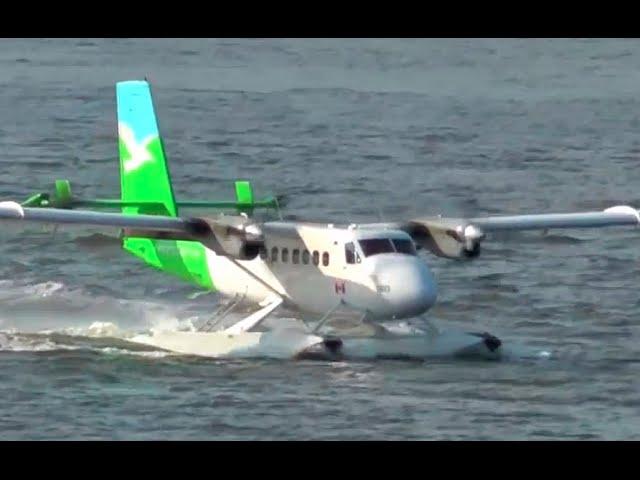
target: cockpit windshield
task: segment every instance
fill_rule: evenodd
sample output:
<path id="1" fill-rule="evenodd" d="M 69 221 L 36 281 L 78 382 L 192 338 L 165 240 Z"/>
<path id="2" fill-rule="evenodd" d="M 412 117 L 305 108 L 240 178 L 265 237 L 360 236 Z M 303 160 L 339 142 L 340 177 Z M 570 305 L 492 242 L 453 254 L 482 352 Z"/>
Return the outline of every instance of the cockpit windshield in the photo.
<path id="1" fill-rule="evenodd" d="M 398 253 L 402 253 L 410 255 L 416 255 L 416 251 L 414 243 L 410 240 L 406 239 L 392 239 L 392 242 L 395 248 Z"/>
<path id="2" fill-rule="evenodd" d="M 360 246 L 365 256 L 367 257 L 378 254 L 385 253 L 391 253 L 395 252 L 394 248 L 389 238 L 382 238 L 380 239 L 363 239 L 359 240 Z"/>
<path id="3" fill-rule="evenodd" d="M 362 251 L 366 257 L 384 253 L 399 253 L 411 255 L 416 255 L 415 247 L 411 241 L 407 239 L 401 239 L 380 238 L 376 239 L 363 239 L 359 240 L 359 244 Z"/>

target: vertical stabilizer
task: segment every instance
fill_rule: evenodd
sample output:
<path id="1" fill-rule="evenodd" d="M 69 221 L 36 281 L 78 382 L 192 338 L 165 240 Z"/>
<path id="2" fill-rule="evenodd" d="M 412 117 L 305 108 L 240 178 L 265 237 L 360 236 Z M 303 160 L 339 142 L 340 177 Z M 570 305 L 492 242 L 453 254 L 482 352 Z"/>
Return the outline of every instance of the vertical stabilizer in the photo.
<path id="1" fill-rule="evenodd" d="M 177 216 L 178 212 L 173 192 L 166 156 L 155 113 L 149 84 L 145 81 L 125 81 L 116 83 L 121 188 L 122 212 L 129 214 L 151 214 Z M 183 279 L 206 289 L 215 290 L 208 266 L 205 248 L 201 243 L 194 241 L 175 240 L 125 236 L 123 240 L 123 248 L 153 267 Z"/>
<path id="2" fill-rule="evenodd" d="M 125 81 L 116 83 L 117 110 L 121 183 L 121 198 L 123 202 L 141 203 L 145 205 L 123 206 L 123 213 L 161 214 L 177 217 L 178 213 L 174 197 L 166 156 L 155 113 L 150 87 L 147 81 Z"/>

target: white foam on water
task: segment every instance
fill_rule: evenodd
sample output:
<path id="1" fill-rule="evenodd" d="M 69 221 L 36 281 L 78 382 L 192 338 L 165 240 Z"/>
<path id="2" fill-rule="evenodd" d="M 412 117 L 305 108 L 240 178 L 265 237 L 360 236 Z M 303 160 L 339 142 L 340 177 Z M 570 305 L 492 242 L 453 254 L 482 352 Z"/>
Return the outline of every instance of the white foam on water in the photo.
<path id="1" fill-rule="evenodd" d="M 149 358 L 164 358 L 168 356 L 177 355 L 177 354 L 173 352 L 163 351 L 144 351 L 130 350 L 121 348 L 113 347 L 103 347 L 96 350 L 109 355 L 129 355 L 142 357 Z"/>
<path id="2" fill-rule="evenodd" d="M 171 315 L 158 315 L 151 320 L 150 332 L 177 331 L 197 331 L 194 322 L 198 317 L 190 317 L 183 320 Z"/>
<path id="3" fill-rule="evenodd" d="M 138 331 L 165 324 L 165 328 L 174 328 L 180 325 L 175 310 L 172 306 L 156 302 L 119 299 L 104 295 L 96 295 L 81 289 L 72 289 L 59 282 L 44 282 L 33 284 L 23 284 L 4 279 L 0 284 L 0 303 L 2 307 L 0 314 L 0 329 L 6 331 L 14 329 L 21 332 L 65 332 L 82 334 L 83 332 L 98 336 L 110 335 L 109 330 L 113 331 L 115 325 L 119 331 Z"/>
<path id="4" fill-rule="evenodd" d="M 98 348 L 89 341 L 82 343 L 82 338 L 93 339 L 97 338 L 127 340 L 141 333 L 156 330 L 193 329 L 193 319 L 180 320 L 168 305 L 146 301 L 125 300 L 93 295 L 81 289 L 69 289 L 63 283 L 50 281 L 32 284 L 22 284 L 7 280 L 0 280 L 0 303 L 3 307 L 0 313 L 0 351 L 44 351 L 85 349 L 101 351 L 103 347 Z M 166 352 L 140 352 L 132 350 L 133 354 L 145 356 L 164 356 Z M 72 341 L 64 337 L 73 337 Z"/>
<path id="5" fill-rule="evenodd" d="M 94 338 L 107 337 L 124 338 L 124 333 L 119 326 L 111 322 L 103 322 L 100 321 L 91 323 L 88 327 L 70 327 L 57 330 L 43 330 L 39 333 L 47 334 L 62 333 L 66 335 L 73 336 L 90 337 Z"/>
<path id="6" fill-rule="evenodd" d="M 47 351 L 76 350 L 82 348 L 75 345 L 66 345 L 55 342 L 48 338 L 35 337 L 35 338 L 18 334 L 10 334 L 6 332 L 0 332 L 0 351 L 23 352 L 43 352 Z"/>
<path id="7" fill-rule="evenodd" d="M 510 341 L 512 342 L 506 342 L 503 346 L 503 351 L 502 358 L 507 361 L 530 360 L 549 360 L 555 358 L 553 352 L 549 350 L 528 346 L 518 342 Z"/>

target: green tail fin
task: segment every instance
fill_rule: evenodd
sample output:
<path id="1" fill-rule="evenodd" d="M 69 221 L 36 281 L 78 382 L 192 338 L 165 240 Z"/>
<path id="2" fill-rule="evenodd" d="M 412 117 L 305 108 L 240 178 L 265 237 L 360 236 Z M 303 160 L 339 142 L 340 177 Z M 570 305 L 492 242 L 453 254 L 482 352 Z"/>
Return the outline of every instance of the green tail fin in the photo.
<path id="1" fill-rule="evenodd" d="M 164 148 L 156 118 L 149 84 L 145 81 L 127 81 L 117 83 L 116 87 L 121 183 L 121 198 L 123 202 L 130 202 L 136 204 L 122 207 L 123 213 L 134 214 L 152 214 L 178 216 L 178 211 L 174 196 Z M 123 248 L 153 267 L 209 290 L 215 290 L 208 266 L 205 248 L 200 242 L 136 237 L 124 237 Z"/>
<path id="2" fill-rule="evenodd" d="M 132 213 L 158 214 L 177 216 L 178 212 L 174 196 L 164 148 L 155 113 L 150 87 L 147 81 L 127 81 L 117 83 L 116 87 L 121 183 L 121 197 L 122 201 L 141 202 L 141 206 L 123 206 L 123 213 Z"/>

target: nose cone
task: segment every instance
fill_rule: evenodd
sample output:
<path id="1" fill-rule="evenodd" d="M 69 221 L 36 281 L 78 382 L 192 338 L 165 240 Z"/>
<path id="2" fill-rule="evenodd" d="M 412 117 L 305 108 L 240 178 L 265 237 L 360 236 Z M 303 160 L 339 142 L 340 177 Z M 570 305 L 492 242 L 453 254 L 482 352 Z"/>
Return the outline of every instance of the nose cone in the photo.
<path id="1" fill-rule="evenodd" d="M 437 295 L 437 287 L 434 277 L 425 263 L 417 257 L 405 255 L 394 255 L 377 256 L 373 268 L 373 279 L 379 294 L 382 298 L 384 315 L 397 318 L 406 318 L 416 316 L 425 312 L 435 303 Z"/>

